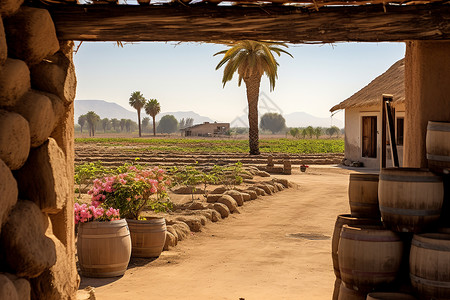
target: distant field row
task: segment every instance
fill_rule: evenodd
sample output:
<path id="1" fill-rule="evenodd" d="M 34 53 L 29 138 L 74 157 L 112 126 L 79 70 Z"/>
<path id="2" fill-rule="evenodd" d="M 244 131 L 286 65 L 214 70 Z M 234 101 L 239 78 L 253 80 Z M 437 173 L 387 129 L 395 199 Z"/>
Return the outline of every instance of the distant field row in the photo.
<path id="1" fill-rule="evenodd" d="M 198 152 L 214 152 L 237 153 L 249 153 L 248 140 L 218 139 L 197 139 L 175 138 L 163 139 L 159 138 L 155 139 L 139 138 L 76 138 L 75 141 L 78 145 L 85 144 L 93 144 L 107 146 L 130 146 L 129 151 L 139 150 L 158 151 L 181 152 L 193 153 Z M 260 151 L 263 153 L 303 153 L 307 154 L 316 153 L 344 153 L 344 139 L 291 139 L 281 138 L 279 139 L 266 139 L 260 140 Z"/>

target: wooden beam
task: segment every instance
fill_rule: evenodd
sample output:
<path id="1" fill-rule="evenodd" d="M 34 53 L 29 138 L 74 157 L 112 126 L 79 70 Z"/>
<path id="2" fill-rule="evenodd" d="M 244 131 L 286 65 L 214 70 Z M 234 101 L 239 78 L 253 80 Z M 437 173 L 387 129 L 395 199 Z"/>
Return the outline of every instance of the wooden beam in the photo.
<path id="1" fill-rule="evenodd" d="M 50 11 L 56 26 L 58 38 L 62 40 L 103 41 L 171 41 L 194 42 L 216 42 L 245 39 L 282 41 L 292 43 L 324 43 L 346 41 L 371 42 L 417 40 L 450 40 L 450 5 L 444 4 L 389 6 L 375 5 L 336 7 L 324 7 L 316 11 L 289 6 L 268 6 L 258 7 L 195 5 L 186 6 L 178 5 L 141 6 L 129 5 L 70 5 L 45 7 Z"/>

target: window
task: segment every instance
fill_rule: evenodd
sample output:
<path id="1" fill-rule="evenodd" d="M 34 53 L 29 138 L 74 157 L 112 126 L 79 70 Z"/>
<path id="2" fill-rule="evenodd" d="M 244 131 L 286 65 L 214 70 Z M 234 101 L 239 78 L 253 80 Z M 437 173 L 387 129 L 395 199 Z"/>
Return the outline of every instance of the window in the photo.
<path id="1" fill-rule="evenodd" d="M 377 116 L 363 116 L 362 119 L 362 157 L 377 158 Z"/>
<path id="2" fill-rule="evenodd" d="M 397 145 L 403 145 L 404 127 L 404 118 L 397 118 L 397 122 L 396 126 L 397 130 L 396 132 L 397 136 Z"/>

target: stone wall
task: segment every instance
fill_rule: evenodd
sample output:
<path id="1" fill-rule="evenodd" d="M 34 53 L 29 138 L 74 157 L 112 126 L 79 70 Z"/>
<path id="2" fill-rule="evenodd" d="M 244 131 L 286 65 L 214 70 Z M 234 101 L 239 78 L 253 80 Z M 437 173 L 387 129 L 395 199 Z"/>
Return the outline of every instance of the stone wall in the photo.
<path id="1" fill-rule="evenodd" d="M 73 165 L 74 158 L 73 135 L 73 104 L 76 88 L 76 79 L 72 56 L 73 42 L 61 42 L 57 39 L 54 24 L 47 10 L 22 6 L 22 0 L 0 0 L 0 207 L 0 299 L 59 299 L 75 299 L 79 281 L 75 263 L 73 204 Z"/>

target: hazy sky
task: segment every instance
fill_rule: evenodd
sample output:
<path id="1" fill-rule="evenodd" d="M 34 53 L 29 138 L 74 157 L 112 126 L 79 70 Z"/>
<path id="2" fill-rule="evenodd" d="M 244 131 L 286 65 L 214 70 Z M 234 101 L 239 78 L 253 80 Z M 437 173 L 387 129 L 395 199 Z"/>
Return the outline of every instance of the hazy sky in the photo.
<path id="1" fill-rule="evenodd" d="M 227 48 L 223 45 L 188 43 L 141 43 L 125 44 L 123 48 L 117 47 L 113 43 L 83 42 L 78 52 L 74 57 L 78 82 L 76 100 L 104 100 L 117 103 L 130 110 L 128 102 L 131 92 L 140 90 L 146 98 L 155 98 L 160 102 L 162 112 L 179 111 L 193 111 L 218 121 L 230 122 L 237 116 L 242 115 L 246 105 L 245 84 L 237 87 L 237 76 L 223 88 L 221 81 L 223 69 L 216 71 L 215 68 L 222 56 L 212 56 L 217 52 Z M 382 73 L 395 62 L 403 57 L 405 52 L 405 45 L 401 43 L 340 43 L 320 45 L 290 45 L 288 50 L 295 58 L 284 55 L 277 59 L 279 63 L 278 80 L 274 91 L 270 92 L 268 78 L 263 76 L 261 90 L 285 113 L 303 111 L 319 117 L 330 117 L 329 110 L 332 106 L 349 97 Z M 336 117 L 343 120 L 343 114 L 339 113 Z"/>

